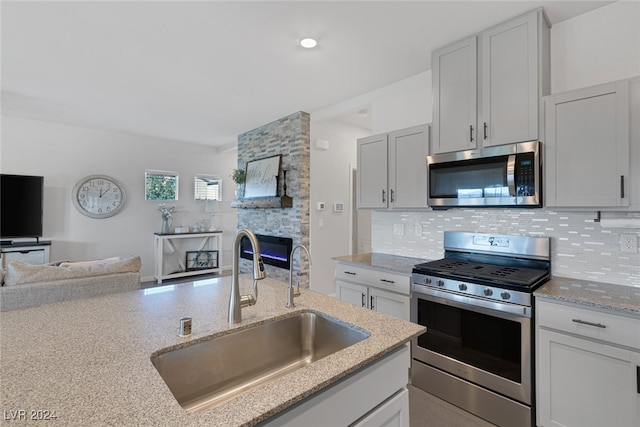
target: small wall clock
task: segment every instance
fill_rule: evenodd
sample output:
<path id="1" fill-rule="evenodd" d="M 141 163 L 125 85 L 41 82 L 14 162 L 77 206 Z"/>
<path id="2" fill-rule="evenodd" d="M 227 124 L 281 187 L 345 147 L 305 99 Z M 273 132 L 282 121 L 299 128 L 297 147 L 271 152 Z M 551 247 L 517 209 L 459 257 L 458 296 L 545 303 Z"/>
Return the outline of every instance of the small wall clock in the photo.
<path id="1" fill-rule="evenodd" d="M 91 175 L 81 179 L 74 187 L 72 193 L 72 199 L 75 206 L 79 212 L 89 217 L 99 219 L 111 217 L 119 212 L 125 204 L 125 193 L 121 184 L 113 178 L 103 175 Z"/>

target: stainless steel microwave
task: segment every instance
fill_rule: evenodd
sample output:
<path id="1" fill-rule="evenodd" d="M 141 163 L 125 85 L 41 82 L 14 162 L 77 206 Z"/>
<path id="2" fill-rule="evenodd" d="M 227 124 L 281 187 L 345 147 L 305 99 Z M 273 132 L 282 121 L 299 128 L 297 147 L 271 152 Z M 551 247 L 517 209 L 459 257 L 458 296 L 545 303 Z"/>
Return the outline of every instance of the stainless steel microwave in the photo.
<path id="1" fill-rule="evenodd" d="M 482 149 L 432 155 L 427 157 L 428 179 L 428 205 L 435 209 L 444 209 L 452 207 L 542 207 L 541 181 L 542 171 L 542 144 L 538 141 L 527 142 L 491 147 Z"/>

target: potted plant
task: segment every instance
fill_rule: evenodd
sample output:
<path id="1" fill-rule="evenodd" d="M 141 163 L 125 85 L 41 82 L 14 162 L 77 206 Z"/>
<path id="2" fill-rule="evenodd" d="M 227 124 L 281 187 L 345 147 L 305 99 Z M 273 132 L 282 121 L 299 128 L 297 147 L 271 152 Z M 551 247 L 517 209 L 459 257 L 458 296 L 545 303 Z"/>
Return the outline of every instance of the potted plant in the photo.
<path id="1" fill-rule="evenodd" d="M 237 185 L 244 183 L 245 179 L 245 171 L 240 169 L 233 169 L 232 173 L 230 176 Z"/>
<path id="2" fill-rule="evenodd" d="M 240 187 L 245 181 L 245 170 L 239 169 L 233 169 L 232 173 L 230 176 L 232 179 L 237 185 L 237 187 Z M 238 198 L 238 194 L 239 194 L 238 188 L 236 188 L 235 193 L 236 198 Z"/>

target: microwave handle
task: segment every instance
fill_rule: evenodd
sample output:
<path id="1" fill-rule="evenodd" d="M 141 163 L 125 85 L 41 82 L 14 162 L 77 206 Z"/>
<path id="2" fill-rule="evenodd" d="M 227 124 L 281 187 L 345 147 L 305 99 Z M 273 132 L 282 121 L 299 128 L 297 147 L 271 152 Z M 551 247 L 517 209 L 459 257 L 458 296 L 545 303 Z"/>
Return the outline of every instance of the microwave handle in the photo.
<path id="1" fill-rule="evenodd" d="M 507 183 L 509 192 L 509 195 L 514 197 L 516 196 L 515 173 L 516 155 L 509 155 L 508 158 L 506 172 Z"/>

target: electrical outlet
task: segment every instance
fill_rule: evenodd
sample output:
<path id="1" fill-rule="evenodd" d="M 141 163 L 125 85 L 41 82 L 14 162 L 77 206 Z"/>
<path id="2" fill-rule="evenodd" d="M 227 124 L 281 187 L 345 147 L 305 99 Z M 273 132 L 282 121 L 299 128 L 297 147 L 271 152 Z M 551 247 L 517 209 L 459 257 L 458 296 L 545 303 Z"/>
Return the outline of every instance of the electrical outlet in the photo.
<path id="1" fill-rule="evenodd" d="M 400 223 L 401 224 L 394 224 L 394 235 L 399 236 L 404 236 L 404 224 Z"/>
<path id="2" fill-rule="evenodd" d="M 633 253 L 637 253 L 638 247 L 638 236 L 634 234 L 621 234 L 620 237 L 621 252 Z"/>

